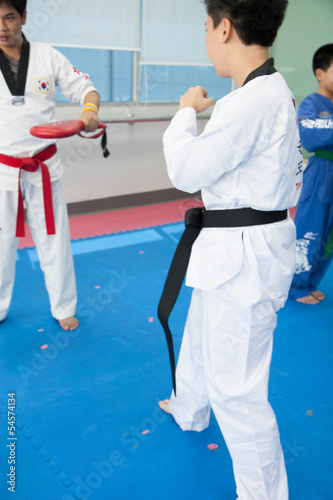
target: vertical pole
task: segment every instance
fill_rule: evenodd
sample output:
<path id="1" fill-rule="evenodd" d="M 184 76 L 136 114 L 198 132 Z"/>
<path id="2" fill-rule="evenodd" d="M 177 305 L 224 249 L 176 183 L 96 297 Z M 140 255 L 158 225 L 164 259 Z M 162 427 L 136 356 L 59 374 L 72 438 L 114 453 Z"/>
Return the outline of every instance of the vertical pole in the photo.
<path id="1" fill-rule="evenodd" d="M 134 51 L 133 54 L 133 102 L 138 105 L 140 101 L 140 96 L 141 74 L 141 57 L 143 49 L 143 26 L 145 15 L 145 0 L 140 0 L 140 30 L 139 34 L 140 44 L 140 51 Z"/>
<path id="2" fill-rule="evenodd" d="M 132 81 L 133 79 L 132 99 L 134 104 L 138 104 L 140 100 L 140 87 L 141 69 L 140 60 L 141 56 L 141 52 L 139 51 L 133 51 L 133 67 L 132 65 L 133 70 Z"/>

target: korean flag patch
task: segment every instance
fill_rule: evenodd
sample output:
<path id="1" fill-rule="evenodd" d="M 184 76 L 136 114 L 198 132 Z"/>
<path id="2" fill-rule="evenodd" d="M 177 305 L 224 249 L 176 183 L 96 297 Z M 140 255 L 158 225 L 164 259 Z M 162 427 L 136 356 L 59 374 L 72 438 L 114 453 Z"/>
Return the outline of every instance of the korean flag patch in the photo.
<path id="1" fill-rule="evenodd" d="M 35 78 L 35 91 L 39 93 L 50 94 L 51 92 L 51 80 L 47 79 L 39 78 Z"/>

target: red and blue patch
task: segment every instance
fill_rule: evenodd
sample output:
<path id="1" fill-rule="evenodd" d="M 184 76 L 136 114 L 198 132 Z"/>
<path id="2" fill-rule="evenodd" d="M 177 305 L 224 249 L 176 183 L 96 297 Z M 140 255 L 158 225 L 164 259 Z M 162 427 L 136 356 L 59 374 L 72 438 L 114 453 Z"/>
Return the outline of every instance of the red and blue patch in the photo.
<path id="1" fill-rule="evenodd" d="M 43 78 L 35 78 L 35 88 L 36 92 L 50 94 L 51 92 L 51 80 Z"/>

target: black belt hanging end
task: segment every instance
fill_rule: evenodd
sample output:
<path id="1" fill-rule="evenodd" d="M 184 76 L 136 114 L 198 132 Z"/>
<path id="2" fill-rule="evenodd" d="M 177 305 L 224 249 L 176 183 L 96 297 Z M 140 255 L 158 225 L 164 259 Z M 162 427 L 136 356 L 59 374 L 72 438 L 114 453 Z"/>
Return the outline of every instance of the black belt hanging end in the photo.
<path id="1" fill-rule="evenodd" d="M 288 218 L 288 210 L 272 211 L 267 212 L 255 210 L 251 208 L 244 208 L 225 210 L 215 210 L 207 211 L 201 207 L 197 207 L 188 210 L 185 215 L 185 230 L 181 237 L 172 260 L 158 307 L 158 318 L 164 330 L 168 347 L 174 392 L 176 396 L 175 358 L 172 337 L 168 323 L 168 320 L 176 301 L 182 285 L 186 272 L 190 257 L 192 245 L 198 236 L 202 227 L 209 228 L 226 227 L 242 227 L 275 223 L 284 220 Z"/>
<path id="2" fill-rule="evenodd" d="M 106 146 L 107 146 L 107 139 L 106 128 L 103 133 L 101 141 L 101 146 L 103 151 L 103 155 L 105 159 L 106 158 L 110 155 L 110 153 Z"/>
<path id="3" fill-rule="evenodd" d="M 172 260 L 158 307 L 158 318 L 164 330 L 168 347 L 174 393 L 176 394 L 176 389 L 175 360 L 172 335 L 168 324 L 168 320 L 178 296 L 185 276 L 191 252 L 191 248 L 201 229 L 203 209 L 199 207 L 190 209 L 186 212 L 185 219 L 185 224 L 186 228 L 178 244 L 176 251 Z"/>
<path id="4" fill-rule="evenodd" d="M 160 302 L 158 308 L 158 317 L 161 324 L 164 330 L 167 342 L 169 355 L 170 364 L 172 376 L 172 382 L 175 395 L 176 395 L 176 377 L 175 373 L 176 369 L 173 342 L 172 335 L 168 323 L 168 317 L 165 316 L 165 310 L 163 307 L 163 303 Z"/>

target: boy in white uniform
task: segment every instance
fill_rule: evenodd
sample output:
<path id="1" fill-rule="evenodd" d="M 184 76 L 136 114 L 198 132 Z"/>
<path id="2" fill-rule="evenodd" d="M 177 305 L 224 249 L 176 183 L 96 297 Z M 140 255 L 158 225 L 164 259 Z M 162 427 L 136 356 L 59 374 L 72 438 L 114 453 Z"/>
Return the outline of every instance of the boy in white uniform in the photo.
<path id="1" fill-rule="evenodd" d="M 26 0 L 5 0 L 0 3 L 0 204 L 0 322 L 7 316 L 11 300 L 15 274 L 15 261 L 19 237 L 24 234 L 23 198 L 27 209 L 27 218 L 34 240 L 44 275 L 51 306 L 51 313 L 63 329 L 72 330 L 79 326 L 75 314 L 77 297 L 73 261 L 71 251 L 66 203 L 61 182 L 62 168 L 54 141 L 35 138 L 28 132 L 33 125 L 55 121 L 56 84 L 71 102 L 78 102 L 85 106 L 79 119 L 84 122 L 86 131 L 94 131 L 98 126 L 99 95 L 87 76 L 81 73 L 60 53 L 46 44 L 29 43 L 21 32 L 26 20 Z M 52 192 L 45 195 L 43 200 L 43 190 Z"/>
<path id="2" fill-rule="evenodd" d="M 170 400 L 160 401 L 160 407 L 171 414 L 182 429 L 200 431 L 208 426 L 212 407 L 231 455 L 239 500 L 288 500 L 287 478 L 276 418 L 268 400 L 268 382 L 274 329 L 277 321 L 276 313 L 286 301 L 295 265 L 295 227 L 286 210 L 296 205 L 302 183 L 302 158 L 294 99 L 283 78 L 275 69 L 269 51 L 284 17 L 288 0 L 205 0 L 208 14 L 206 48 L 219 77 L 232 77 L 239 88 L 216 103 L 211 118 L 202 134 L 197 136 L 196 114 L 208 108 L 213 102 L 202 87 L 191 88 L 180 98 L 180 107 L 164 136 L 164 148 L 169 177 L 176 188 L 192 193 L 201 190 L 207 217 L 212 212 L 222 223 L 215 225 L 205 224 L 192 248 L 187 274 L 186 285 L 194 287 L 176 371 L 177 395 L 173 392 Z M 239 222 L 227 228 L 224 222 L 230 213 Z M 254 222 L 258 215 L 264 222 Z M 243 213 L 251 220 L 245 223 Z"/>

